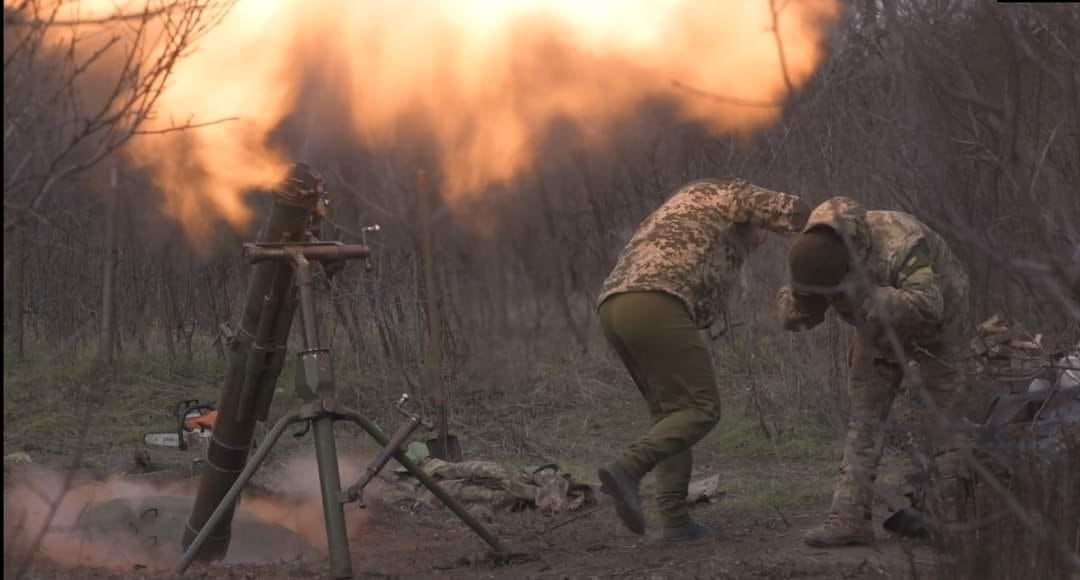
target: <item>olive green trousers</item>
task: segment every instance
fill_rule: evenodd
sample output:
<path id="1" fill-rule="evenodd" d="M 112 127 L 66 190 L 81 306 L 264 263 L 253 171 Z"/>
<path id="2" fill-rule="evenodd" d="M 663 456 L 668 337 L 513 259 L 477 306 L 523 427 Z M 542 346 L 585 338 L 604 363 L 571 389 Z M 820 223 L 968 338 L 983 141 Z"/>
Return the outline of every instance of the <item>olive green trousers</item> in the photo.
<path id="1" fill-rule="evenodd" d="M 626 367 L 648 405 L 653 424 L 644 435 L 626 449 L 616 463 L 634 477 L 639 479 L 655 469 L 658 508 L 665 527 L 678 527 L 690 522 L 687 493 L 692 471 L 692 446 L 712 430 L 719 420 L 721 405 L 715 377 L 708 351 L 700 331 L 692 321 L 683 303 L 673 296 L 660 292 L 632 292 L 613 295 L 600 305 L 598 315 L 606 337 Z"/>

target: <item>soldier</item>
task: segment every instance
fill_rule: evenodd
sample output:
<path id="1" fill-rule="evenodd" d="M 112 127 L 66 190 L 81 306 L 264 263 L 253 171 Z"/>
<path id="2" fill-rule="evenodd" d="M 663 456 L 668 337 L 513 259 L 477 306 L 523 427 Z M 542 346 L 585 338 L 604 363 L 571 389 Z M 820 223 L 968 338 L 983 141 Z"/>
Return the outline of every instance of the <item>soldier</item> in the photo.
<path id="1" fill-rule="evenodd" d="M 709 353 L 700 331 L 708 328 L 719 318 L 745 258 L 765 241 L 765 230 L 787 233 L 798 233 L 809 214 L 809 208 L 796 196 L 770 191 L 742 181 L 703 180 L 687 184 L 644 220 L 624 250 L 600 292 L 598 314 L 607 339 L 625 365 L 647 403 L 653 424 L 646 434 L 627 448 L 618 460 L 598 469 L 604 492 L 612 496 L 620 519 L 633 532 L 643 535 L 645 526 L 638 493 L 640 479 L 655 468 L 659 509 L 663 524 L 660 541 L 685 541 L 704 537 L 706 529 L 691 520 L 686 500 L 692 468 L 691 447 L 714 427 L 720 416 L 721 405 Z"/>
<path id="2" fill-rule="evenodd" d="M 829 306 L 857 330 L 849 355 L 849 381 L 850 417 L 839 481 L 836 485 L 829 514 L 822 525 L 809 531 L 803 538 L 808 545 L 820 547 L 873 543 L 871 512 L 874 482 L 882 450 L 876 443 L 904 376 L 903 361 L 920 374 L 922 385 L 938 410 L 951 420 L 959 420 L 966 382 L 957 362 L 960 354 L 962 333 L 968 317 L 968 280 L 964 268 L 940 236 L 911 215 L 894 211 L 867 211 L 852 199 L 836 197 L 817 207 L 789 251 L 788 265 L 791 284 L 779 290 L 779 315 L 784 328 L 793 332 L 810 329 L 822 322 Z M 960 454 L 956 450 L 963 437 L 954 433 L 951 440 L 940 447 L 939 467 L 954 491 Z M 932 435 L 936 417 L 924 412 L 917 420 L 919 435 Z M 889 333 L 900 341 L 903 357 L 894 348 Z"/>

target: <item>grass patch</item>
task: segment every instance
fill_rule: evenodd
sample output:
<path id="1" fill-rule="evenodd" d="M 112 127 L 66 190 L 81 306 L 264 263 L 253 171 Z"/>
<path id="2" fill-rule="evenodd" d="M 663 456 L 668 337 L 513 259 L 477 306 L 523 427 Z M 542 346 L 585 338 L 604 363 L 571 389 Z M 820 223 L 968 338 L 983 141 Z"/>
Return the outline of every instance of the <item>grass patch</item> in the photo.
<path id="1" fill-rule="evenodd" d="M 135 446 L 141 446 L 143 433 L 149 431 L 167 431 L 174 427 L 171 411 L 176 402 L 186 399 L 214 400 L 221 388 L 215 378 L 224 371 L 212 365 L 199 368 L 183 365 L 169 365 L 163 357 L 125 352 L 111 368 L 98 366 L 91 354 L 50 361 L 35 357 L 15 367 L 4 366 L 4 454 L 26 449 L 36 461 L 44 463 L 69 457 L 82 445 L 84 463 L 95 465 L 108 464 L 107 458 L 123 451 L 125 460 Z M 80 430 L 85 419 L 89 421 L 86 437 L 80 440 Z"/>
<path id="2" fill-rule="evenodd" d="M 764 462 L 739 462 L 730 464 L 720 471 L 722 488 L 727 492 L 722 504 L 724 509 L 737 512 L 758 512 L 804 508 L 810 505 L 826 506 L 832 492 L 836 474 L 835 464 L 824 462 L 809 463 Z"/>
<path id="3" fill-rule="evenodd" d="M 766 436 L 757 419 L 740 400 L 732 400 L 716 429 L 695 446 L 695 478 L 720 473 L 723 488 L 730 494 L 724 502 L 725 509 L 752 511 L 780 509 L 826 501 L 834 481 L 839 441 L 824 427 L 800 415 L 770 418 L 770 435 Z M 481 452 L 514 468 L 537 464 L 542 460 L 529 452 L 536 448 L 542 451 L 578 480 L 595 483 L 597 466 L 616 458 L 622 450 L 649 427 L 647 409 L 629 380 L 589 394 L 589 402 L 549 398 L 544 405 L 515 406 L 508 401 L 490 401 L 496 415 L 476 413 L 473 424 L 488 426 L 479 436 L 466 441 L 468 454 Z M 529 439 L 532 450 L 514 447 L 514 439 Z M 643 483 L 645 493 L 651 492 L 652 478 L 648 476 Z M 507 440 L 504 445 L 494 445 L 499 440 Z"/>
<path id="4" fill-rule="evenodd" d="M 66 462 L 82 443 L 82 463 L 89 467 L 119 467 L 130 461 L 134 450 L 144 448 L 142 440 L 145 432 L 166 432 L 176 428 L 172 411 L 178 402 L 189 399 L 211 402 L 221 397 L 228 362 L 210 350 L 188 362 L 181 357 L 172 361 L 163 353 L 122 352 L 111 367 L 98 366 L 93 349 L 85 349 L 72 356 L 51 360 L 42 352 L 32 351 L 19 365 L 10 365 L 5 352 L 4 383 L 4 454 L 26 450 L 38 464 Z M 370 373 L 348 371 L 337 375 L 339 393 L 344 403 L 367 414 L 387 432 L 395 430 L 401 419 L 392 406 L 403 389 Z M 256 437 L 261 438 L 279 416 L 302 405 L 293 388 L 295 357 L 291 352 L 278 380 L 268 423 L 257 426 Z M 150 447 L 152 458 L 186 464 L 195 454 Z M 356 427 L 342 424 L 343 437 L 368 437 Z M 89 411 L 91 417 L 86 437 L 79 439 L 81 424 Z M 293 439 L 285 436 L 278 445 L 283 452 L 295 447 Z M 311 446 L 309 437 L 296 444 Z"/>
<path id="5" fill-rule="evenodd" d="M 464 375 L 451 387 L 453 410 L 451 431 L 461 437 L 468 458 L 496 460 L 514 469 L 553 460 L 578 480 L 595 483 L 596 467 L 617 457 L 622 449 L 646 430 L 650 422 L 642 399 L 621 366 L 611 356 L 565 354 L 557 359 L 534 354 L 530 363 L 507 352 L 506 366 Z M 93 422 L 86 443 L 86 464 L 110 467 L 129 461 L 133 450 L 141 447 L 144 432 L 170 430 L 174 424 L 170 412 L 177 401 L 194 398 L 210 402 L 220 397 L 227 362 L 210 351 L 186 364 L 171 363 L 165 355 L 125 351 L 106 373 L 94 364 L 92 352 L 54 362 L 37 355 L 15 368 L 5 365 L 5 453 L 25 449 L 40 463 L 55 462 L 69 456 L 76 446 L 80 421 L 89 405 L 93 411 Z M 728 496 L 723 509 L 754 511 L 780 509 L 825 500 L 835 472 L 835 437 L 794 408 L 770 407 L 766 433 L 746 390 L 732 388 L 750 368 L 725 376 L 724 411 L 719 426 L 695 447 L 695 478 L 719 473 Z M 388 433 L 397 428 L 402 419 L 393 409 L 394 399 L 408 388 L 400 367 L 345 369 L 339 364 L 336 378 L 342 402 L 374 419 Z M 293 391 L 294 356 L 290 355 L 278 381 L 269 422 L 301 404 Z M 371 439 L 349 424 L 339 427 L 341 449 L 370 448 Z M 312 443 L 287 437 L 282 439 L 281 452 Z M 151 450 L 154 457 L 171 457 L 169 450 Z M 255 430 L 258 439 L 271 425 L 265 423 Z M 652 486 L 651 476 L 644 483 L 646 493 Z M 176 462 L 185 461 L 177 451 Z"/>

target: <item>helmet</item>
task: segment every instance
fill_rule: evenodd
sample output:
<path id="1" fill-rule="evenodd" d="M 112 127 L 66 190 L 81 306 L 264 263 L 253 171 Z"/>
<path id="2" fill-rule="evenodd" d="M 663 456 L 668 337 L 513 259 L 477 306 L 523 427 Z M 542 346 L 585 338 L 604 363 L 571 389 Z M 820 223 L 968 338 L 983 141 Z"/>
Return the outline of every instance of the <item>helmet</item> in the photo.
<path id="1" fill-rule="evenodd" d="M 839 235 L 829 227 L 815 227 L 799 235 L 788 252 L 788 265 L 792 283 L 798 293 L 821 293 L 839 286 L 848 272 L 850 259 L 848 249 Z"/>

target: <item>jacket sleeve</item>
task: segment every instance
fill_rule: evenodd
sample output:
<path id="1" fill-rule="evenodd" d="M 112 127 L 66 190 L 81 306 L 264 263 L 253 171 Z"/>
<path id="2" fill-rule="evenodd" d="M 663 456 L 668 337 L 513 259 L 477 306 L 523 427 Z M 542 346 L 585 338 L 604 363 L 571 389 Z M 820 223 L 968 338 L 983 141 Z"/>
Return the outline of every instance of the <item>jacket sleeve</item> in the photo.
<path id="1" fill-rule="evenodd" d="M 869 308 L 868 321 L 877 324 L 891 324 L 901 339 L 913 339 L 936 334 L 944 319 L 944 301 L 940 277 L 933 267 L 924 250 L 917 246 L 914 251 L 906 258 L 892 286 L 877 289 L 873 297 L 874 304 Z"/>
<path id="2" fill-rule="evenodd" d="M 821 296 L 795 296 L 789 286 L 785 286 L 778 292 L 778 317 L 784 330 L 796 332 L 811 329 L 823 322 L 829 303 Z"/>
<path id="3" fill-rule="evenodd" d="M 745 194 L 737 198 L 730 219 L 734 222 L 745 222 L 776 233 L 798 233 L 805 225 L 810 214 L 810 209 L 797 195 L 775 192 L 748 184 Z"/>
<path id="4" fill-rule="evenodd" d="M 770 190 L 752 184 L 743 180 L 733 180 L 729 182 L 697 184 L 688 189 L 707 188 L 712 194 L 707 203 L 710 209 L 718 212 L 718 217 L 732 223 L 743 223 L 753 225 L 775 233 L 789 234 L 801 231 L 809 217 L 811 210 L 799 196 Z"/>

